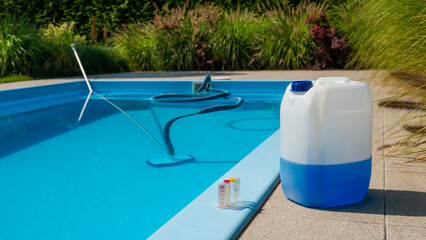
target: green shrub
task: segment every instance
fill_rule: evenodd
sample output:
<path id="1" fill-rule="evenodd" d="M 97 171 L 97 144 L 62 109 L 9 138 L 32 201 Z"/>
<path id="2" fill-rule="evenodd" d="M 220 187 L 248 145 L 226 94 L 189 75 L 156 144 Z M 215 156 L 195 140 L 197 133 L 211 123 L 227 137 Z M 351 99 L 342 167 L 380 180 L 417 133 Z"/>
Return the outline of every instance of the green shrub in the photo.
<path id="1" fill-rule="evenodd" d="M 41 31 L 43 38 L 50 42 L 54 44 L 71 46 L 70 45 L 73 43 L 85 43 L 86 41 L 86 36 L 81 36 L 76 33 L 75 28 L 75 22 L 71 21 L 73 22 L 66 22 L 60 25 L 55 25 L 51 23 L 45 28 L 42 28 Z"/>
<path id="2" fill-rule="evenodd" d="M 356 30 L 354 23 L 356 17 L 360 15 L 361 5 L 366 1 L 360 0 L 348 0 L 338 4 L 331 4 L 327 12 L 329 17 L 328 19 L 332 25 L 335 29 L 337 34 L 341 36 L 346 36 L 344 37 L 349 38 Z"/>
<path id="3" fill-rule="evenodd" d="M 306 2 L 296 6 L 291 6 L 286 3 L 259 7 L 258 14 L 254 11 L 237 9 L 233 11 L 224 11 L 223 8 L 212 4 L 200 5 L 190 8 L 186 6 L 170 9 L 166 6 L 161 10 L 162 14 L 156 14 L 153 22 L 133 24 L 123 28 L 114 34 L 112 41 L 113 46 L 129 61 L 132 69 L 137 70 L 158 70 L 162 71 L 179 70 L 211 70 L 215 69 L 228 70 L 251 69 L 297 69 L 306 67 L 313 58 L 315 44 L 309 35 L 310 25 L 305 22 L 310 15 L 325 9 L 325 4 L 318 4 Z"/>
<path id="4" fill-rule="evenodd" d="M 398 102 L 404 102 L 407 95 L 412 102 L 408 112 L 400 119 L 386 128 L 385 135 L 395 144 L 387 146 L 385 155 L 399 155 L 408 156 L 415 161 L 425 161 L 426 152 L 425 143 L 426 125 L 425 114 L 426 96 L 425 92 L 426 86 L 425 68 L 426 64 L 426 41 L 425 37 L 426 27 L 426 15 L 424 2 L 413 0 L 402 1 L 392 0 L 370 0 L 366 1 L 355 1 L 342 5 L 340 13 L 334 11 L 339 28 L 347 37 L 354 53 L 348 66 L 359 68 L 381 69 L 390 72 L 392 76 L 396 76 L 398 80 L 404 82 L 404 88 L 395 88 L 396 96 L 386 99 L 384 106 L 398 105 Z M 391 85 L 398 85 L 391 81 Z M 388 82 L 394 78 L 389 77 Z"/>
<path id="5" fill-rule="evenodd" d="M 110 47 L 90 45 L 86 45 L 76 44 L 77 50 L 83 66 L 87 74 L 97 74 L 129 71 L 128 65 L 124 59 L 112 49 Z M 53 77 L 70 76 L 81 75 L 81 71 L 70 45 L 56 45 L 54 44 L 47 47 L 45 53 L 45 60 L 43 65 L 44 73 L 37 77 Z"/>
<path id="6" fill-rule="evenodd" d="M 239 0 L 235 1 L 225 0 L 198 0 L 194 1 L 180 0 L 168 0 L 150 1 L 128 0 L 124 1 L 120 0 L 93 0 L 89 1 L 81 0 L 62 0 L 50 1 L 36 0 L 32 1 L 24 0 L 0 0 L 0 16 L 11 13 L 25 18 L 39 26 L 45 26 L 51 23 L 56 23 L 61 24 L 65 22 L 75 21 L 79 34 L 82 35 L 90 36 L 92 29 L 97 36 L 96 40 L 99 41 L 103 39 L 105 34 L 108 39 L 110 32 L 116 31 L 124 24 L 132 24 L 138 22 L 148 22 L 152 20 L 155 12 L 163 15 L 163 6 L 167 5 L 172 8 L 187 6 L 187 9 L 192 9 L 198 5 L 210 4 L 213 3 L 226 9 L 234 10 L 238 7 L 252 9 L 258 4 L 262 3 L 264 0 Z M 301 0 L 290 0 L 289 2 L 296 3 Z M 268 0 L 274 3 L 281 0 Z M 95 21 L 92 22 L 92 13 Z M 94 25 L 95 29 L 91 26 Z"/>
<path id="7" fill-rule="evenodd" d="M 100 74 L 105 73 L 124 72 L 129 71 L 128 65 L 122 56 L 117 53 L 114 49 L 104 46 L 88 45 L 86 46 L 80 46 L 79 51 L 80 57 L 83 65 L 88 74 Z"/>
<path id="8" fill-rule="evenodd" d="M 114 35 L 112 42 L 115 48 L 131 62 L 132 69 L 145 70 L 196 70 L 211 69 L 213 56 L 212 51 L 212 38 L 215 31 L 219 15 L 222 9 L 211 4 L 202 6 L 200 4 L 189 10 L 185 7 L 178 7 L 170 10 L 167 6 L 163 9 L 164 15 L 155 15 L 153 23 L 139 24 L 135 24 L 124 27 Z"/>
<path id="9" fill-rule="evenodd" d="M 44 72 L 39 77 L 52 77 L 65 76 L 80 75 L 81 71 L 76 60 L 70 45 L 74 43 L 77 45 L 78 51 L 83 65 L 87 74 L 94 74 L 129 71 L 129 70 L 124 59 L 110 47 L 104 46 L 88 45 L 85 36 L 81 36 L 76 33 L 74 22 L 66 22 L 61 25 L 50 24 L 45 28 L 40 30 L 44 41 L 43 49 L 42 53 L 44 57 L 43 68 Z"/>
<path id="10" fill-rule="evenodd" d="M 426 26 L 426 13 L 424 9 L 424 2 L 413 0 L 402 1 L 394 0 L 378 0 L 374 1 L 370 0 L 359 4 L 359 9 L 356 16 L 352 19 L 351 24 L 346 30 L 351 30 L 347 33 L 349 36 L 349 42 L 355 53 L 351 62 L 352 66 L 360 68 L 371 68 L 420 73 L 425 74 L 426 50 L 425 38 Z"/>
<path id="11" fill-rule="evenodd" d="M 206 5 L 198 5 L 193 9 L 188 9 L 185 7 L 179 7 L 172 9 L 164 8 L 164 16 L 156 15 L 153 24 L 154 42 L 152 60 L 152 65 L 155 70 L 197 70 L 208 69 L 212 59 L 212 37 L 218 21 L 218 17 L 221 13 L 222 9 L 212 4 Z"/>
<path id="12" fill-rule="evenodd" d="M 4 83 L 13 82 L 23 81 L 32 80 L 32 78 L 28 76 L 22 75 L 11 75 L 13 76 L 1 77 L 0 78 L 0 83 Z"/>
<path id="13" fill-rule="evenodd" d="M 311 68 L 315 70 L 328 69 L 340 69 L 344 68 L 348 60 L 350 53 L 350 49 L 347 43 L 346 38 L 340 38 L 336 33 L 335 28 L 330 25 L 329 20 L 327 16 L 324 12 L 318 13 L 313 13 L 306 22 L 312 25 L 309 33 L 314 41 L 316 46 L 314 53 L 314 57 L 311 63 Z"/>
<path id="14" fill-rule="evenodd" d="M 65 23 L 60 26 L 50 25 L 45 29 L 39 30 L 34 26 L 21 18 L 17 18 L 10 16 L 0 18 L 0 77 L 12 75 L 27 75 L 33 78 L 59 77 L 77 75 L 81 74 L 74 55 L 70 47 L 71 42 L 78 42 L 80 56 L 88 74 L 93 74 L 128 71 L 129 69 L 124 59 L 117 53 L 112 48 L 104 46 L 84 45 L 84 38 L 75 34 L 73 23 L 69 24 Z"/>
<path id="15" fill-rule="evenodd" d="M 42 60 L 39 55 L 40 51 L 40 45 L 39 47 L 40 40 L 37 29 L 22 18 L 17 18 L 10 16 L 0 17 L 0 77 L 16 74 L 25 74 L 30 75 L 41 70 L 39 64 Z"/>
<path id="16" fill-rule="evenodd" d="M 153 27 L 149 24 L 142 24 L 138 23 L 127 26 L 126 25 L 120 30 L 113 34 L 112 40 L 110 41 L 116 51 L 120 53 L 126 60 L 129 64 L 131 70 L 152 70 L 152 61 L 151 57 L 153 52 L 154 42 L 153 31 Z"/>
<path id="17" fill-rule="evenodd" d="M 309 16 L 324 9 L 324 4 L 319 5 L 314 3 L 305 2 L 295 7 L 290 6 L 286 4 L 279 5 L 273 10 L 266 11 L 267 20 L 268 26 L 266 30 L 262 35 L 263 40 L 259 48 L 258 58 L 262 68 L 273 69 L 299 69 L 307 66 L 312 57 L 315 46 L 314 42 L 311 38 L 309 33 L 310 27 L 306 22 Z"/>
<path id="18" fill-rule="evenodd" d="M 255 60 L 254 56 L 259 40 L 259 33 L 261 33 L 263 29 L 263 23 L 264 19 L 262 17 L 258 17 L 252 12 L 246 9 L 244 10 L 237 9 L 236 11 L 228 11 L 221 15 L 220 21 L 213 39 L 213 50 L 215 59 L 221 69 L 236 70 L 240 69 L 255 68 Z"/>

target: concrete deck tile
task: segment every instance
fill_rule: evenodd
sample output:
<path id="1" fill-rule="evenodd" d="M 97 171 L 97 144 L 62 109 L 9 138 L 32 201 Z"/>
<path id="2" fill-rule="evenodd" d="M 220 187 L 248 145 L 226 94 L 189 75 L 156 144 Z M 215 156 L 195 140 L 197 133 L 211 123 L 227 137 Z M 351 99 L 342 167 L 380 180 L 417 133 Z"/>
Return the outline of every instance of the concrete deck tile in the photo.
<path id="1" fill-rule="evenodd" d="M 309 218 L 309 219 L 330 220 L 343 220 L 357 222 L 384 223 L 384 219 L 383 214 L 384 214 L 383 183 L 383 171 L 373 171 L 369 191 L 362 202 L 350 205 L 332 208 L 322 209 L 308 208 L 297 204 L 287 199 L 284 194 L 282 189 L 281 184 L 275 190 L 266 203 L 261 211 L 261 215 L 278 215 L 286 218 L 296 217 L 294 216 Z"/>
<path id="2" fill-rule="evenodd" d="M 400 239 L 409 240 L 417 240 L 426 239 L 426 227 L 416 227 L 406 226 L 392 225 L 388 225 L 386 231 L 387 238 L 385 239 L 392 240 L 402 240 Z"/>
<path id="3" fill-rule="evenodd" d="M 213 76 L 228 76 L 234 80 L 247 80 L 254 79 L 258 80 L 265 79 L 271 80 L 278 79 L 292 79 L 296 80 L 305 79 L 316 79 L 320 77 L 324 77 L 345 76 L 354 80 L 364 80 L 371 79 L 372 71 L 364 71 L 330 70 L 323 71 L 297 70 L 292 70 L 288 71 L 217 71 L 211 72 L 207 71 L 195 72 L 140 72 L 94 75 L 89 78 L 103 79 L 107 78 L 116 79 L 155 79 L 171 79 L 169 78 L 178 79 L 200 79 L 207 74 L 211 74 Z"/>
<path id="4" fill-rule="evenodd" d="M 383 161 L 384 151 L 383 146 L 382 148 L 384 142 L 383 137 L 383 119 L 381 115 L 380 117 L 374 118 L 373 119 L 373 132 L 372 143 L 373 141 L 372 150 L 372 163 L 373 169 L 378 170 L 383 169 Z M 376 116 L 380 114 L 379 113 L 376 113 L 372 116 Z"/>
<path id="5" fill-rule="evenodd" d="M 69 80 L 59 79 L 53 79 L 51 80 L 38 80 L 24 81 L 8 83 L 1 83 L 0 86 L 0 90 L 12 89 L 17 88 L 29 87 L 34 86 L 44 85 L 58 83 L 65 82 Z"/>
<path id="6" fill-rule="evenodd" d="M 412 173 L 410 172 L 417 173 L 426 173 L 426 162 L 408 162 L 410 159 L 406 157 L 387 157 L 386 160 L 386 167 L 388 171 L 394 171 Z M 426 184 L 426 182 L 423 182 L 423 184 Z"/>
<path id="7" fill-rule="evenodd" d="M 385 175 L 386 187 L 386 223 L 388 224 L 410 226 L 426 227 L 426 173 L 406 172 L 387 170 Z"/>
<path id="8" fill-rule="evenodd" d="M 375 171 L 379 171 L 383 172 L 384 166 L 384 159 L 381 157 L 379 157 L 379 153 L 374 153 L 374 149 L 373 151 L 372 166 L 372 170 Z M 378 157 L 375 157 L 376 156 Z"/>
<path id="9" fill-rule="evenodd" d="M 384 98 L 384 94 L 383 89 L 378 82 L 379 81 L 365 81 L 368 85 L 369 83 L 370 90 L 372 94 L 372 98 L 373 102 L 375 105 L 373 110 L 375 110 L 377 107 L 378 109 L 378 103 Z"/>
<path id="10" fill-rule="evenodd" d="M 394 152 L 395 149 L 397 149 L 397 143 L 406 137 L 412 134 L 401 126 L 408 124 L 413 123 L 413 120 L 409 120 L 410 117 L 411 119 L 414 115 L 408 117 L 404 120 L 399 120 L 405 116 L 408 111 L 403 109 L 393 109 L 385 108 L 383 119 L 384 119 L 384 138 L 383 136 L 384 146 L 386 147 L 384 152 L 387 157 L 396 157 L 401 156 L 405 158 L 413 158 L 415 155 L 407 156 L 403 152 L 399 151 Z M 409 141 L 416 140 L 415 139 Z M 402 150 L 403 148 L 399 149 Z"/>
<path id="11" fill-rule="evenodd" d="M 386 127 L 394 123 L 399 120 L 407 114 L 408 112 L 407 110 L 403 109 L 392 108 L 384 107 L 384 112 L 383 112 L 385 127 Z"/>
<path id="12" fill-rule="evenodd" d="M 87 76 L 91 80 L 109 80 L 162 80 L 168 80 L 172 79 L 179 80 L 198 80 L 203 79 L 206 74 L 210 74 L 213 78 L 224 78 L 228 77 L 232 80 L 281 80 L 286 79 L 290 80 L 315 79 L 323 77 L 345 76 L 353 80 L 358 80 L 365 81 L 369 83 L 376 84 L 377 81 L 372 77 L 375 73 L 372 71 L 367 70 L 363 71 L 355 70 L 327 70 L 321 71 L 292 70 L 288 71 L 216 71 L 212 72 L 208 71 L 203 71 L 167 72 L 133 72 L 109 74 L 91 75 Z M 75 76 L 73 77 L 68 77 L 51 79 L 17 82 L 0 84 L 0 89 L 8 89 L 29 86 L 43 85 L 48 84 L 78 80 L 83 80 L 83 76 Z"/>
<path id="13" fill-rule="evenodd" d="M 383 98 L 383 93 L 382 86 L 378 80 L 374 80 L 366 81 L 369 83 L 373 101 L 373 136 L 372 143 L 373 141 L 372 152 L 372 166 L 374 170 L 383 170 L 383 165 L 384 167 L 383 161 L 384 149 L 382 148 L 383 144 L 384 121 L 383 120 L 384 109 L 378 106 L 377 100 Z"/>
<path id="14" fill-rule="evenodd" d="M 373 102 L 373 119 L 383 119 L 383 116 L 384 108 L 379 106 L 377 102 Z"/>
<path id="15" fill-rule="evenodd" d="M 272 215 L 260 214 L 250 225 L 250 226 L 240 237 L 241 240 L 261 240 L 294 239 L 334 239 L 384 239 L 384 229 L 382 224 L 369 223 L 345 221 L 341 221 L 322 219 L 314 219 L 296 216 L 290 217 L 292 218 L 279 215 Z"/>
<path id="16" fill-rule="evenodd" d="M 206 71 L 192 71 L 170 72 L 133 72 L 109 74 L 89 75 L 88 78 L 91 79 L 131 80 L 140 79 L 175 79 L 179 80 L 186 79 L 202 79 L 207 73 L 214 77 L 228 77 L 233 80 L 260 80 L 265 79 L 269 80 L 284 79 L 294 80 L 311 79 L 316 79 L 322 77 L 328 77 L 345 76 L 353 80 L 358 80 L 365 81 L 370 84 L 373 81 L 380 78 L 374 77 L 373 71 L 365 70 L 325 70 L 321 71 L 305 70 L 288 70 L 284 71 Z M 59 81 L 82 80 L 83 76 L 75 76 L 73 77 L 69 77 L 50 79 L 46 81 Z"/>

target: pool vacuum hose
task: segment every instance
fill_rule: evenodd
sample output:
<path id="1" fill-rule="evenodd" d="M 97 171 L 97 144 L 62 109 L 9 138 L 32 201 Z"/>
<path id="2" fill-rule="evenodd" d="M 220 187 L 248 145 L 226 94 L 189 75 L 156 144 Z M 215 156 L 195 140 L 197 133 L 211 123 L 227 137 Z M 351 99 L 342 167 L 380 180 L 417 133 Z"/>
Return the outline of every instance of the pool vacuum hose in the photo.
<path id="1" fill-rule="evenodd" d="M 183 118 L 200 114 L 209 113 L 213 112 L 233 109 L 241 106 L 244 101 L 242 98 L 236 97 L 238 98 L 230 98 L 235 102 L 231 104 L 218 105 L 205 108 L 195 113 L 183 115 L 172 119 L 167 122 L 164 128 L 163 132 L 163 136 L 169 156 L 167 156 L 164 158 L 150 159 L 146 162 L 151 165 L 157 166 L 175 164 L 194 159 L 190 156 L 185 154 L 183 155 L 175 155 L 175 151 L 172 143 L 170 137 L 170 130 L 173 123 L 178 120 Z M 221 98 L 227 98 L 230 94 L 230 92 L 224 90 L 218 89 L 206 89 L 209 84 L 211 85 L 211 78 L 209 74 L 207 74 L 204 80 L 202 85 L 192 94 L 165 94 L 153 96 L 150 100 L 153 102 L 162 103 L 167 103 L 190 102 L 211 100 Z"/>

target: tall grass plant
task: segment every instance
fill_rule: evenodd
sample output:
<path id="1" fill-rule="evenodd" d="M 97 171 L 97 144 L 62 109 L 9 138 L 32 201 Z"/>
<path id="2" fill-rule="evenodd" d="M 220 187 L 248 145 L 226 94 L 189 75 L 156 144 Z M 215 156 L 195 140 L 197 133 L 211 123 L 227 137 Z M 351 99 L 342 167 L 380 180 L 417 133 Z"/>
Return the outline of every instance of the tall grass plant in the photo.
<path id="1" fill-rule="evenodd" d="M 383 69 L 395 71 L 411 72 L 425 74 L 426 56 L 426 39 L 425 35 L 426 31 L 426 9 L 423 1 L 409 0 L 405 1 L 391 0 L 371 0 L 360 3 L 357 14 L 346 29 L 349 36 L 351 47 L 355 49 L 355 53 L 350 63 L 352 67 L 363 68 Z"/>
<path id="2" fill-rule="evenodd" d="M 36 74 L 41 71 L 40 61 L 42 61 L 40 54 L 41 50 L 40 39 L 37 28 L 24 19 L 8 15 L 9 16 L 0 17 L 0 77 L 2 77 L 14 74 L 25 74 L 27 75 Z"/>
<path id="3" fill-rule="evenodd" d="M 153 70 L 152 63 L 152 59 L 154 44 L 153 29 L 152 24 L 144 24 L 138 23 L 136 24 L 128 25 L 124 25 L 122 29 L 114 33 L 110 43 L 119 54 L 124 57 L 129 64 L 130 70 Z"/>
<path id="4" fill-rule="evenodd" d="M 305 21 L 310 15 L 326 10 L 326 4 L 311 3 L 307 1 L 295 6 L 291 5 L 286 2 L 259 6 L 257 11 L 245 9 L 226 10 L 213 4 L 197 5 L 191 9 L 186 6 L 170 9 L 166 6 L 161 10 L 161 14 L 156 14 L 153 21 L 148 23 L 141 23 L 125 26 L 119 31 L 115 33 L 111 42 L 119 52 L 123 54 L 130 62 L 133 70 L 158 70 L 162 71 L 179 70 L 231 70 L 254 69 L 298 69 L 307 67 L 312 59 L 314 50 L 317 47 L 309 34 L 311 25 Z"/>
<path id="5" fill-rule="evenodd" d="M 76 35 L 73 22 L 60 25 L 50 25 L 45 28 L 39 29 L 32 24 L 22 18 L 18 18 L 13 16 L 0 17 L 0 77 L 15 75 L 23 75 L 30 76 L 35 79 L 39 78 L 56 77 L 79 75 L 80 71 L 69 44 L 76 42 L 79 46 L 82 56 L 82 60 L 88 74 L 92 74 L 129 71 L 129 69 L 124 59 L 110 47 L 104 46 L 88 45 L 83 36 Z"/>
<path id="6" fill-rule="evenodd" d="M 360 69 L 365 68 L 387 70 L 390 74 L 385 84 L 395 85 L 395 79 L 399 82 L 404 82 L 403 87 L 396 88 L 396 95 L 384 101 L 383 107 L 399 106 L 401 102 L 409 105 L 407 113 L 400 119 L 386 128 L 386 139 L 396 143 L 386 147 L 387 155 L 397 155 L 401 154 L 412 157 L 416 161 L 426 161 L 426 120 L 425 116 L 426 106 L 426 21 L 426 6 L 424 1 L 409 0 L 405 1 L 389 0 L 380 0 L 358 1 L 354 0 L 341 6 L 341 11 L 334 11 L 340 31 L 345 33 L 353 50 L 353 55 L 348 66 Z"/>
<path id="7" fill-rule="evenodd" d="M 156 53 L 152 56 L 152 61 L 154 69 L 161 70 L 196 70 L 207 69 L 212 60 L 212 36 L 215 31 L 218 20 L 218 16 L 220 16 L 222 9 L 212 4 L 198 5 L 193 9 L 187 9 L 185 6 L 172 9 L 164 8 L 165 15 L 156 15 L 153 23 L 155 43 L 153 51 Z"/>
<path id="8" fill-rule="evenodd" d="M 213 39 L 213 48 L 214 58 L 219 69 L 225 70 L 254 69 L 256 68 L 254 55 L 256 54 L 258 45 L 260 41 L 260 33 L 264 31 L 265 25 L 264 18 L 256 15 L 253 12 L 246 10 L 237 9 L 236 11 L 226 11 L 221 15 L 217 30 Z"/>
<path id="9" fill-rule="evenodd" d="M 306 1 L 296 6 L 289 6 L 286 2 L 279 4 L 271 10 L 269 5 L 266 9 L 263 5 L 261 9 L 265 9 L 265 19 L 267 27 L 262 35 L 263 37 L 259 47 L 259 51 L 257 57 L 262 68 L 271 69 L 298 69 L 306 67 L 311 59 L 316 46 L 309 33 L 310 29 L 310 25 L 305 22 L 309 16 L 318 12 L 322 12 L 325 8 L 325 4 L 317 4 Z"/>

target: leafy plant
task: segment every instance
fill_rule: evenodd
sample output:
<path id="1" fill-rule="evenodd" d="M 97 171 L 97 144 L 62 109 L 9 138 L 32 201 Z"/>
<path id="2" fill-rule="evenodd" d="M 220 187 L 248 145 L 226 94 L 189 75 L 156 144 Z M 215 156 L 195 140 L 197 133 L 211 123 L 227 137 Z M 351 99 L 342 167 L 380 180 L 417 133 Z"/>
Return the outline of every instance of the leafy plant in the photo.
<path id="1" fill-rule="evenodd" d="M 6 76 L 14 74 L 19 74 L 21 73 L 30 75 L 31 74 L 38 71 L 40 67 L 39 63 L 41 59 L 40 60 L 39 54 L 40 50 L 39 45 L 40 40 L 37 34 L 37 29 L 22 18 L 17 18 L 9 15 L 5 17 L 0 17 L 0 76 Z"/>
<path id="2" fill-rule="evenodd" d="M 324 4 L 319 5 L 314 3 L 304 2 L 296 7 L 286 4 L 278 5 L 273 10 L 269 10 L 265 12 L 266 18 L 267 28 L 261 35 L 262 40 L 259 48 L 259 52 L 256 56 L 259 58 L 260 66 L 269 69 L 295 69 L 304 68 L 308 64 L 314 49 L 315 45 L 309 34 L 309 26 L 305 22 L 309 15 L 324 9 Z"/>
<path id="3" fill-rule="evenodd" d="M 212 38 L 215 31 L 218 20 L 218 15 L 223 10 L 212 4 L 202 6 L 197 4 L 193 9 L 188 10 L 185 6 L 169 9 L 167 6 L 163 8 L 164 15 L 156 14 L 152 23 L 141 24 L 141 23 L 125 26 L 118 32 L 113 35 L 112 43 L 117 50 L 125 56 L 131 63 L 132 69 L 151 70 L 196 70 L 211 69 L 213 61 L 212 48 Z"/>
<path id="4" fill-rule="evenodd" d="M 425 38 L 426 26 L 424 23 L 426 20 L 426 14 L 423 1 L 410 0 L 401 2 L 396 0 L 379 0 L 375 1 L 367 1 L 359 6 L 359 15 L 352 20 L 351 27 L 353 30 L 349 35 L 351 47 L 356 51 L 351 61 L 351 66 L 362 68 L 384 69 L 396 71 L 420 73 L 425 74 L 425 55 L 426 49 Z"/>
<path id="5" fill-rule="evenodd" d="M 85 45 L 77 44 L 78 51 L 83 65 L 87 74 L 97 74 L 129 71 L 128 65 L 124 59 L 112 49 L 108 47 L 91 45 Z M 44 71 L 43 77 L 72 76 L 81 74 L 80 69 L 73 53 L 69 45 L 50 45 L 48 50 L 44 52 L 46 56 L 43 67 Z"/>
<path id="6" fill-rule="evenodd" d="M 76 33 L 75 28 L 75 22 L 71 21 L 72 22 L 66 22 L 60 25 L 55 25 L 51 23 L 45 28 L 41 28 L 41 33 L 44 39 L 52 43 L 60 45 L 64 45 L 69 46 L 73 43 L 85 43 L 86 41 L 86 36 L 81 36 Z"/>
<path id="7" fill-rule="evenodd" d="M 171 0 L 147 1 L 129 0 L 125 1 L 117 0 L 91 0 L 89 1 L 81 0 L 33 1 L 23 0 L 0 0 L 0 16 L 11 13 L 24 18 L 40 26 L 44 26 L 52 23 L 57 24 L 61 24 L 65 22 L 75 21 L 79 35 L 93 36 L 91 34 L 93 29 L 95 38 L 94 42 L 105 40 L 105 36 L 108 38 L 111 32 L 119 30 L 123 24 L 133 24 L 139 22 L 147 23 L 152 20 L 154 13 L 164 14 L 163 7 L 167 5 L 171 8 L 181 7 L 186 6 L 187 9 L 194 9 L 197 5 L 212 4 L 227 9 L 234 10 L 239 7 L 250 9 L 254 9 L 256 5 L 263 2 L 262 0 L 240 0 L 236 1 L 222 0 L 198 0 L 194 1 L 180 0 Z M 275 3 L 281 0 L 268 0 Z M 296 4 L 299 0 L 292 0 Z M 92 22 L 92 13 L 95 20 Z"/>
<path id="8" fill-rule="evenodd" d="M 0 83 L 4 83 L 13 82 L 23 81 L 32 80 L 32 78 L 28 76 L 22 75 L 11 75 L 13 76 L 1 77 L 0 78 Z"/>
<path id="9" fill-rule="evenodd" d="M 153 26 L 154 28 L 154 50 L 155 54 L 152 57 L 153 65 L 154 69 L 161 70 L 194 70 L 209 69 L 209 64 L 211 67 L 212 55 L 212 36 L 215 31 L 219 16 L 222 9 L 212 4 L 202 6 L 198 5 L 193 9 L 188 10 L 185 6 L 172 9 L 164 8 L 165 15 L 155 15 Z"/>
<path id="10" fill-rule="evenodd" d="M 152 61 L 151 57 L 153 53 L 154 41 L 153 32 L 153 28 L 151 24 L 143 24 L 139 23 L 137 24 L 133 24 L 128 26 L 124 25 L 122 29 L 114 33 L 112 38 L 110 41 L 116 51 L 120 53 L 126 60 L 129 64 L 131 70 L 152 70 Z"/>
<path id="11" fill-rule="evenodd" d="M 350 52 L 349 47 L 345 38 L 340 38 L 337 36 L 335 28 L 331 26 L 324 11 L 319 13 L 312 14 L 305 22 L 309 24 L 312 24 L 312 26 L 309 33 L 311 37 L 315 42 L 317 47 L 314 52 L 314 56 L 312 66 L 314 70 L 344 68 L 349 57 Z"/>
<path id="12" fill-rule="evenodd" d="M 236 9 L 238 10 L 231 12 L 224 12 L 220 18 L 219 24 L 213 40 L 213 51 L 216 61 L 221 69 L 226 69 L 233 70 L 240 69 L 255 68 L 253 64 L 255 60 L 254 55 L 256 52 L 257 41 L 256 37 L 262 30 L 262 24 L 263 18 L 257 18 L 255 14 L 247 10 Z"/>
<path id="13" fill-rule="evenodd" d="M 396 96 L 386 100 L 385 106 L 390 106 L 403 100 L 407 96 L 416 99 L 416 106 L 424 106 L 426 102 L 426 80 L 425 73 L 426 51 L 425 26 L 426 16 L 424 2 L 412 0 L 403 1 L 391 0 L 371 0 L 367 1 L 355 1 L 353 5 L 345 5 L 350 9 L 354 9 L 354 14 L 344 13 L 346 27 L 342 29 L 348 37 L 350 46 L 353 50 L 353 55 L 349 63 L 350 67 L 386 70 L 391 73 L 386 82 L 392 81 L 392 85 L 396 85 L 393 77 L 397 77 L 398 81 L 406 84 L 405 88 L 399 88 Z M 390 139 L 396 143 L 388 147 L 387 155 L 402 154 L 409 155 L 415 159 L 425 161 L 426 151 L 424 138 L 426 133 L 424 129 L 426 124 L 424 116 L 424 108 L 410 108 L 406 115 L 393 124 L 387 127 L 386 134 L 386 139 Z"/>
<path id="14" fill-rule="evenodd" d="M 264 12 L 264 14 L 257 14 L 247 9 L 238 8 L 233 11 L 225 11 L 220 7 L 212 4 L 196 5 L 192 9 L 187 5 L 170 9 L 166 6 L 154 16 L 154 21 L 149 23 L 141 23 L 125 26 L 118 32 L 113 35 L 112 43 L 132 64 L 132 69 L 151 70 L 202 70 L 225 69 L 287 69 L 302 68 L 307 65 L 315 47 L 314 43 L 309 34 L 309 26 L 304 22 L 310 14 L 325 9 L 325 4 L 317 4 L 306 2 L 295 7 L 286 3 L 274 5 L 280 10 L 273 10 L 272 6 L 262 6 L 258 12 Z"/>

